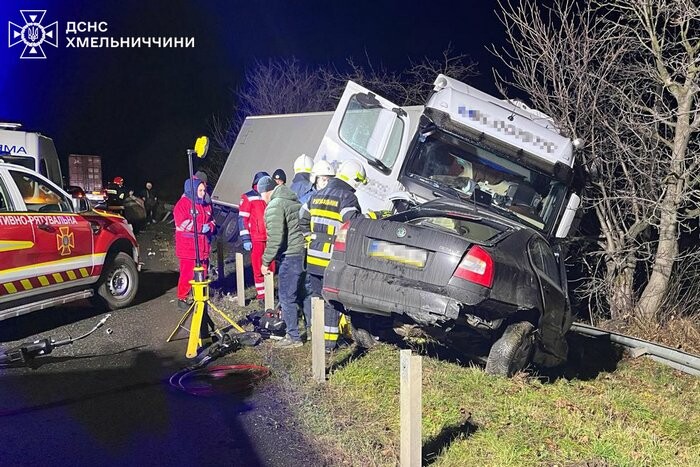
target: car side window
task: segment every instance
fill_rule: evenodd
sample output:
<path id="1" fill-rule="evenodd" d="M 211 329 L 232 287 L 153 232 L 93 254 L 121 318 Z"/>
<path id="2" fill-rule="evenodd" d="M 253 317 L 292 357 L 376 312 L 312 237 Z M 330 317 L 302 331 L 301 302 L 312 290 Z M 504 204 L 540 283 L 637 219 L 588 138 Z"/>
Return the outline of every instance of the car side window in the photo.
<path id="1" fill-rule="evenodd" d="M 560 276 L 557 261 L 550 247 L 542 240 L 538 238 L 536 238 L 531 241 L 529 249 L 533 264 L 533 266 L 540 270 L 556 284 L 560 285 Z"/>
<path id="2" fill-rule="evenodd" d="M 39 178 L 29 173 L 10 170 L 10 173 L 21 194 L 28 211 L 33 212 L 73 212 L 72 204 L 70 200 L 59 192 L 53 187 Z"/>
<path id="3" fill-rule="evenodd" d="M 0 178 L 0 212 L 8 212 L 12 210 L 10 198 L 7 192 L 4 182 Z"/>

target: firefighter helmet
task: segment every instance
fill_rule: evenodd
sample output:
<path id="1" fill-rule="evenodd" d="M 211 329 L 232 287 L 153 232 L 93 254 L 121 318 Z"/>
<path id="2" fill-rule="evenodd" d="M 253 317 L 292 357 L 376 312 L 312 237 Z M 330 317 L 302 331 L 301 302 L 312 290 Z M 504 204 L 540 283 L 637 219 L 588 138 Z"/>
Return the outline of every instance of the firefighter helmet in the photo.
<path id="1" fill-rule="evenodd" d="M 113 179 L 113 183 L 119 186 L 122 186 L 124 182 L 124 180 L 122 177 L 118 176 Z"/>
<path id="2" fill-rule="evenodd" d="M 356 189 L 361 184 L 366 184 L 367 182 L 366 172 L 362 164 L 353 160 L 347 160 L 341 163 L 336 174 L 336 177 L 348 183 L 351 187 Z"/>
<path id="3" fill-rule="evenodd" d="M 311 172 L 310 181 L 315 184 L 317 176 L 324 176 L 333 177 L 336 173 L 333 165 L 326 160 L 322 159 L 314 163 Z"/>
<path id="4" fill-rule="evenodd" d="M 314 163 L 313 159 L 305 154 L 301 154 L 294 162 L 294 174 L 302 172 L 307 173 L 311 173 Z"/>

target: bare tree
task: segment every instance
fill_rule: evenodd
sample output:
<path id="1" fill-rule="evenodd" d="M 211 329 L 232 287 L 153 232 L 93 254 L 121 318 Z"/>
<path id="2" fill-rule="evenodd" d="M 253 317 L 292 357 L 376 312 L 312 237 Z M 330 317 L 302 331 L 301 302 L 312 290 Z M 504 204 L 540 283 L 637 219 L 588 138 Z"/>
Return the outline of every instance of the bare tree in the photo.
<path id="1" fill-rule="evenodd" d="M 526 92 L 537 107 L 553 117 L 565 134 L 584 140 L 585 148 L 579 152 L 591 175 L 586 200 L 600 227 L 601 236 L 593 252 L 580 258 L 587 264 L 591 277 L 582 290 L 587 296 L 602 298 L 614 318 L 633 317 L 648 321 L 658 320 L 659 309 L 674 307 L 670 286 L 681 261 L 695 261 L 698 252 L 679 250 L 679 236 L 694 228 L 691 219 L 698 214 L 700 171 L 700 117 L 698 110 L 700 89 L 700 9 L 689 0 L 555 0 L 550 7 L 543 7 L 533 0 L 523 0 L 508 4 L 500 0 L 500 17 L 506 29 L 509 48 L 495 51 L 512 72 L 511 79 L 500 79 L 504 87 L 510 85 Z"/>
<path id="2" fill-rule="evenodd" d="M 331 64 L 315 67 L 304 67 L 296 58 L 269 60 L 265 62 L 255 62 L 246 72 L 243 84 L 234 93 L 236 106 L 233 116 L 226 118 L 212 117 L 211 127 L 214 143 L 221 154 L 228 154 L 243 121 L 249 115 L 283 114 L 333 110 L 348 81 L 352 80 L 400 105 L 413 105 L 423 103 L 437 74 L 443 73 L 460 80 L 476 74 L 476 65 L 464 54 L 456 54 L 449 45 L 439 59 L 425 57 L 418 61 L 411 61 L 408 69 L 401 71 L 389 70 L 382 65 L 375 65 L 366 54 L 364 63 L 348 58 L 342 70 Z"/>

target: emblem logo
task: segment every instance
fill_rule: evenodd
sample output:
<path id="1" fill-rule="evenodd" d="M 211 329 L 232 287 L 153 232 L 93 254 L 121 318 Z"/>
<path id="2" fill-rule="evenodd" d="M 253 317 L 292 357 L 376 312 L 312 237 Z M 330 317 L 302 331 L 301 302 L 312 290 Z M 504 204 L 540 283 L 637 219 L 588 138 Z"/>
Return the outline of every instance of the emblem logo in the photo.
<path id="1" fill-rule="evenodd" d="M 396 230 L 396 234 L 398 238 L 402 238 L 406 236 L 407 232 L 405 228 L 404 227 L 400 227 Z"/>
<path id="2" fill-rule="evenodd" d="M 41 25 L 43 20 L 46 10 L 20 10 L 20 13 L 25 23 L 23 26 L 8 21 L 8 47 L 12 47 L 20 43 L 24 43 L 25 47 L 20 56 L 21 59 L 45 59 L 46 56 L 42 47 L 42 43 L 46 43 L 54 47 L 58 47 L 58 22 L 54 22 L 46 26 Z"/>
<path id="3" fill-rule="evenodd" d="M 60 252 L 61 256 L 70 255 L 71 253 L 71 249 L 75 248 L 74 239 L 74 235 L 68 227 L 60 227 L 59 232 L 56 236 L 57 240 L 57 248 Z"/>

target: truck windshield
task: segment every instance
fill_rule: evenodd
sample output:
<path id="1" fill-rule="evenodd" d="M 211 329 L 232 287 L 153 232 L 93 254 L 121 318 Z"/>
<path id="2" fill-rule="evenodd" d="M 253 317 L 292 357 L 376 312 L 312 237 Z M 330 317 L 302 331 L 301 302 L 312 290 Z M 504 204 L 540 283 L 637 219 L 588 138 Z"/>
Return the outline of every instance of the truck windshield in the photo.
<path id="1" fill-rule="evenodd" d="M 409 157 L 406 174 L 421 179 L 433 180 L 453 191 L 462 199 L 465 195 L 474 197 L 477 202 L 489 205 L 494 210 L 509 210 L 508 217 L 517 217 L 527 225 L 544 231 L 556 217 L 560 203 L 566 195 L 566 186 L 552 176 L 541 173 L 439 130 L 435 132 L 425 137 L 419 136 Z"/>
<path id="2" fill-rule="evenodd" d="M 3 154 L 0 158 L 7 163 L 15 164 L 32 170 L 36 170 L 35 161 L 34 157 L 21 156 L 15 155 Z"/>

